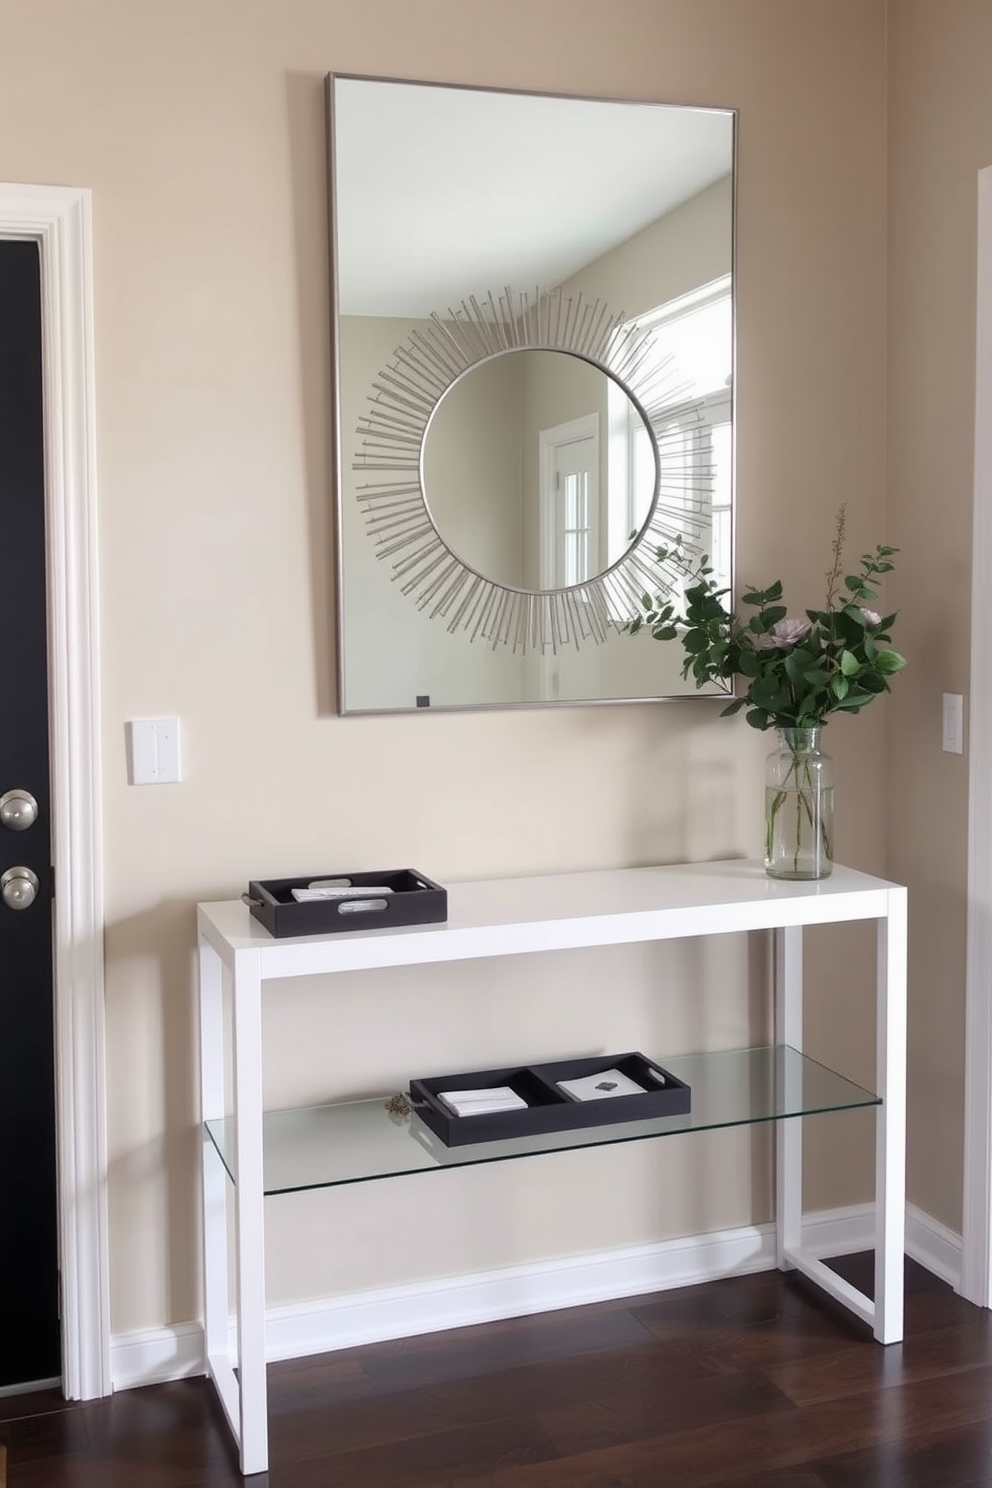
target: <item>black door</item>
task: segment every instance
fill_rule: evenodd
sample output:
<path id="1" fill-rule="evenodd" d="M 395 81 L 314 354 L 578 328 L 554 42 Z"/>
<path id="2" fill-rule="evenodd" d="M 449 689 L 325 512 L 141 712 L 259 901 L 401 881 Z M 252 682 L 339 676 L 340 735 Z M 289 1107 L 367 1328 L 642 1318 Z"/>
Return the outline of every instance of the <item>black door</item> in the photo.
<path id="1" fill-rule="evenodd" d="M 34 242 L 0 241 L 0 1387 L 60 1376 L 61 1356 L 58 1310 L 50 820 L 45 583 L 46 579 L 42 401 L 40 255 Z M 25 791 L 37 804 L 37 818 L 30 826 L 31 803 L 9 798 L 10 791 Z"/>

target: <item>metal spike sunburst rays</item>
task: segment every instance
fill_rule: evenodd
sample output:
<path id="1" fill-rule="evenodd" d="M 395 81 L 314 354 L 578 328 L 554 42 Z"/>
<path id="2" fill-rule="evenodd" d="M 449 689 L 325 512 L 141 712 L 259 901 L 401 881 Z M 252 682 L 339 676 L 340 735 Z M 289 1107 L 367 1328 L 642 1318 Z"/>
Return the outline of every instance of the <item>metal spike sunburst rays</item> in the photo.
<path id="1" fill-rule="evenodd" d="M 494 648 L 545 652 L 603 642 L 623 619 L 638 612 L 641 594 L 669 591 L 677 572 L 656 558 L 656 550 L 680 542 L 684 552 L 698 551 L 712 484 L 711 469 L 700 464 L 693 432 L 702 419 L 702 406 L 683 397 L 670 362 L 659 366 L 651 332 L 627 325 L 603 303 L 556 290 L 514 293 L 507 287 L 500 295 L 471 296 L 444 317 L 434 313 L 424 328 L 413 332 L 375 379 L 357 431 L 361 443 L 353 468 L 372 477 L 356 491 L 378 557 L 391 564 L 393 580 L 432 618 L 444 619 L 450 632 L 462 631 Z M 432 519 L 420 484 L 421 447 L 434 409 L 452 383 L 477 364 L 504 353 L 528 349 L 558 351 L 576 356 L 600 368 L 623 388 L 642 415 L 658 453 L 661 476 L 645 525 L 622 556 L 601 573 L 567 589 L 531 591 L 503 584 L 473 569 L 450 549 Z"/>

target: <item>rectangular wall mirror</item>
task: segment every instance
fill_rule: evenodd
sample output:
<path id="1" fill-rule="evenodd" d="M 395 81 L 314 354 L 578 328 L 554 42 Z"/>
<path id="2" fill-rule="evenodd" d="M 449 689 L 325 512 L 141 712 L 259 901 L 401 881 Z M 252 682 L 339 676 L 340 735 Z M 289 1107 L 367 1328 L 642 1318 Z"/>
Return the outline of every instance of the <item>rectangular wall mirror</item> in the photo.
<path id="1" fill-rule="evenodd" d="M 706 552 L 720 576 L 731 582 L 733 513 L 734 215 L 735 114 L 728 110 L 580 99 L 335 75 L 327 79 L 335 393 L 339 709 L 347 713 L 593 702 L 699 695 L 681 676 L 682 648 L 623 633 L 642 593 L 679 582 L 674 568 L 657 562 L 657 549 L 681 538 L 688 552 Z"/>

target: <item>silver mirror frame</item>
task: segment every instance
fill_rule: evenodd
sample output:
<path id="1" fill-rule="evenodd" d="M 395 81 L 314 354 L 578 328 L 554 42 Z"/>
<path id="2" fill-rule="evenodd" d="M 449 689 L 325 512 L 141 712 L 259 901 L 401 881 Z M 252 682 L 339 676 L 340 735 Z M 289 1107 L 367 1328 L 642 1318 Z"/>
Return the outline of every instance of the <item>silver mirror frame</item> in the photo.
<path id="1" fill-rule="evenodd" d="M 391 565 L 391 578 L 423 613 L 494 648 L 555 653 L 562 648 L 602 643 L 621 623 L 616 616 L 638 614 L 643 592 L 668 592 L 679 572 L 656 556 L 679 541 L 685 553 L 698 552 L 712 486 L 711 470 L 680 459 L 677 466 L 694 468 L 694 479 L 662 484 L 661 457 L 691 445 L 691 428 L 702 420 L 702 402 L 681 401 L 679 429 L 665 429 L 663 416 L 678 398 L 677 371 L 669 363 L 660 374 L 644 370 L 653 333 L 625 325 L 627 317 L 600 302 L 566 295 L 559 286 L 518 291 L 506 285 L 431 314 L 427 330 L 410 335 L 381 370 L 368 395 L 369 410 L 352 433 L 362 442 L 350 466 L 372 477 L 356 492 L 377 557 Z M 560 352 L 587 361 L 616 383 L 639 412 L 649 434 L 655 458 L 655 488 L 648 515 L 623 554 L 599 574 L 570 587 L 530 590 L 500 582 L 478 571 L 452 549 L 434 522 L 423 481 L 423 446 L 433 415 L 447 391 L 473 368 L 507 352 L 527 349 Z M 342 472 L 348 434 L 341 421 L 336 226 L 334 204 L 335 123 L 333 86 L 337 77 L 351 81 L 409 83 L 415 80 L 330 73 L 325 80 L 328 157 L 328 200 L 331 259 L 330 296 L 334 398 L 338 626 L 344 626 Z M 732 146 L 733 211 L 731 229 L 732 274 L 736 280 L 737 127 Z M 736 313 L 732 333 L 732 388 L 736 386 Z M 731 552 L 735 550 L 736 515 L 731 516 Z M 652 107 L 694 108 L 649 101 Z M 344 680 L 339 664 L 339 694 Z"/>

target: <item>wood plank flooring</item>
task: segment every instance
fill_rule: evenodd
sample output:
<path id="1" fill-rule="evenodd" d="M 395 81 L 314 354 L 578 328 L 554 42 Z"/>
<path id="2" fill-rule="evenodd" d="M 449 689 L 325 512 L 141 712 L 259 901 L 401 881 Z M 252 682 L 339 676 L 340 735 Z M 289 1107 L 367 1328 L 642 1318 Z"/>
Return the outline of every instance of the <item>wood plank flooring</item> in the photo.
<path id="1" fill-rule="evenodd" d="M 632 1299 L 378 1345 L 270 1366 L 270 1472 L 248 1481 L 255 1488 L 699 1488 L 718 1484 L 749 1488 L 992 1488 L 992 1315 L 961 1301 L 949 1288 L 910 1262 L 907 1269 L 907 1335 L 904 1344 L 881 1349 L 865 1329 L 799 1277 L 766 1273 Z M 200 1379 L 120 1393 L 108 1401 L 69 1406 L 53 1392 L 0 1400 L 0 1456 L 7 1450 L 7 1488 L 233 1488 L 242 1482 L 218 1407 Z M 833 1263 L 850 1279 L 869 1288 L 870 1256 Z"/>

